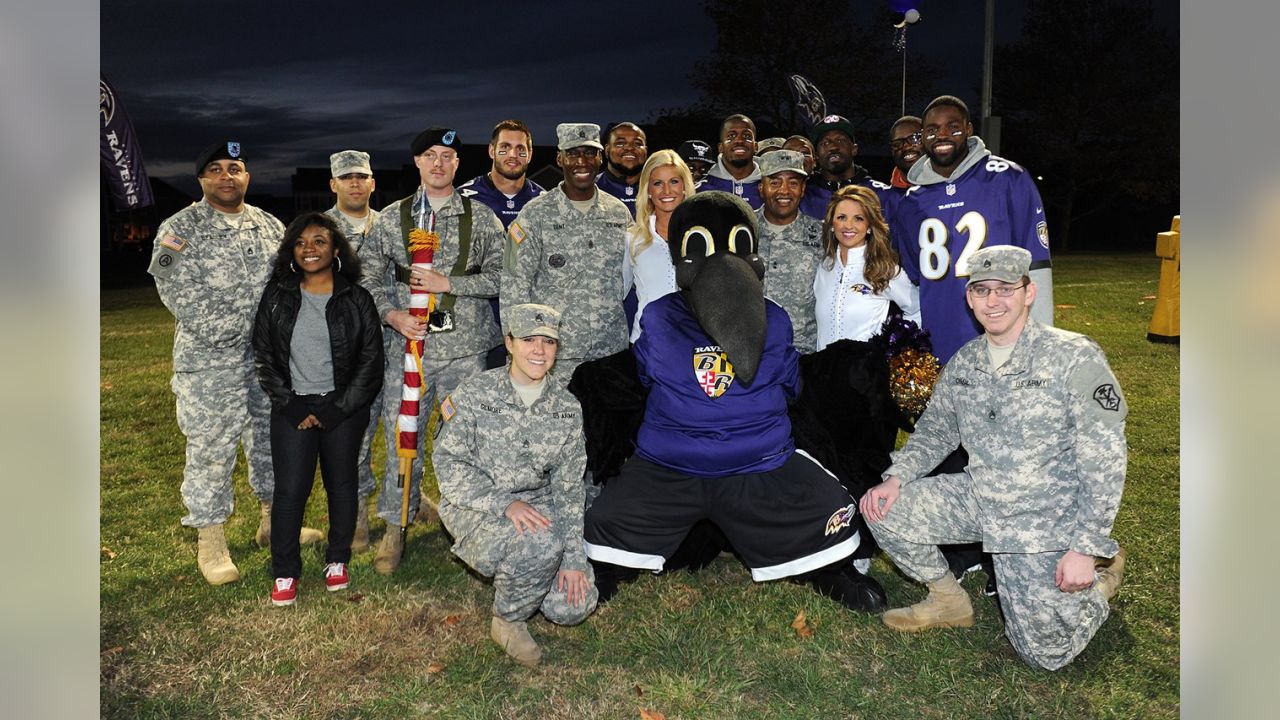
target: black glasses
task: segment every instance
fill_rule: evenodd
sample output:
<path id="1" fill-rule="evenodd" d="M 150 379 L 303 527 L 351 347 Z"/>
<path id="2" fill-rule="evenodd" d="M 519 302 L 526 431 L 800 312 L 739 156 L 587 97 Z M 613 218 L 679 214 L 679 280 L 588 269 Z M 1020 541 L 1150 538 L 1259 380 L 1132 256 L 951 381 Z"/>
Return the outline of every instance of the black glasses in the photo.
<path id="1" fill-rule="evenodd" d="M 920 144 L 923 135 L 919 131 L 901 138 L 891 140 L 890 144 L 890 148 L 895 151 L 899 150 L 908 145 L 916 145 Z"/>
<path id="2" fill-rule="evenodd" d="M 969 293 L 974 297 L 980 299 L 985 299 L 993 292 L 997 297 L 1004 298 L 1012 297 L 1016 290 L 1026 287 L 1027 283 L 1023 283 L 1018 285 L 1001 285 L 993 287 L 981 285 L 971 285 L 967 288 Z"/>

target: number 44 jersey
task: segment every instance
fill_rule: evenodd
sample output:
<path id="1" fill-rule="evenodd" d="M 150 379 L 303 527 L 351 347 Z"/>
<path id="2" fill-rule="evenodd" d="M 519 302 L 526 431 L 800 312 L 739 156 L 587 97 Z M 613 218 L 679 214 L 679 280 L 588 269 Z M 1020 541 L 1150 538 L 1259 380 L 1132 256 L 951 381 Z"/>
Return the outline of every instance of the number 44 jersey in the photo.
<path id="1" fill-rule="evenodd" d="M 934 353 L 944 365 L 961 346 L 983 332 L 965 302 L 965 288 L 969 274 L 966 261 L 979 248 L 995 245 L 1011 245 L 1025 248 L 1032 253 L 1031 271 L 1050 268 L 1049 239 L 1042 201 L 1030 174 L 1017 164 L 989 153 L 977 137 L 970 137 L 968 154 L 950 178 L 943 178 L 929 168 L 918 168 L 930 162 L 924 158 L 909 175 L 916 184 L 905 193 L 891 221 L 893 237 L 905 272 L 920 289 L 922 325 L 931 335 Z M 1051 302 L 1050 292 L 1043 298 Z"/>

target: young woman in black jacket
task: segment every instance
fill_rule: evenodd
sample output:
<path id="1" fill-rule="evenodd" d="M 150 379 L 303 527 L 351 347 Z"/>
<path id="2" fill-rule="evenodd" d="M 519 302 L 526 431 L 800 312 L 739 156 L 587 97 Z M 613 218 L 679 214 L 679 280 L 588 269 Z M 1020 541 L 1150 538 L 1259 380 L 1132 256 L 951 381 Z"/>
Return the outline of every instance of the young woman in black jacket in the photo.
<path id="1" fill-rule="evenodd" d="M 298 538 L 318 459 L 327 495 L 330 527 L 324 580 L 329 591 L 344 589 L 349 585 L 347 570 L 357 511 L 357 461 L 362 434 L 368 422 L 370 405 L 382 386 L 384 355 L 381 324 L 371 295 L 355 281 L 359 277 L 358 260 L 335 221 L 320 213 L 305 213 L 286 228 L 273 273 L 259 304 L 253 334 L 256 367 L 260 383 L 272 400 L 271 439 L 275 484 L 271 523 L 271 547 L 274 582 L 271 595 L 274 605 L 291 605 L 296 598 L 301 566 Z"/>

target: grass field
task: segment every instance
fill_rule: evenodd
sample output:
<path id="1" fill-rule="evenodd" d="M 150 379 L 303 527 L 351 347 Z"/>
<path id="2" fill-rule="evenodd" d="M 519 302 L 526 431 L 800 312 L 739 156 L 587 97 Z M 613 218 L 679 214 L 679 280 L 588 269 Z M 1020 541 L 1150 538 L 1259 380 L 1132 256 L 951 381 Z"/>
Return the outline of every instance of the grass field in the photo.
<path id="1" fill-rule="evenodd" d="M 1023 666 L 1006 642 L 996 607 L 981 595 L 982 573 L 966 578 L 979 617 L 976 628 L 904 636 L 887 629 L 873 616 L 848 612 L 806 588 L 786 582 L 753 585 L 746 570 L 727 555 L 699 574 L 641 577 L 579 628 L 557 628 L 538 618 L 530 627 L 546 651 L 543 665 L 531 670 L 513 664 L 487 637 L 491 589 L 453 560 L 439 525 L 412 527 L 405 564 L 389 579 L 372 571 L 372 551 L 353 556 L 349 592 L 323 592 L 321 550 L 306 547 L 299 604 L 283 610 L 269 605 L 269 553 L 253 544 L 258 510 L 239 464 L 235 475 L 237 511 L 228 524 L 228 539 L 243 580 L 217 588 L 206 585 L 195 565 L 195 530 L 179 526 L 183 447 L 168 386 L 173 322 L 150 288 L 105 291 L 101 303 L 101 702 L 103 718 L 637 718 L 658 712 L 667 718 L 1164 718 L 1179 714 L 1179 350 L 1145 341 L 1158 275 L 1158 260 L 1151 256 L 1067 256 L 1054 259 L 1057 325 L 1089 334 L 1105 348 L 1130 404 L 1128 480 L 1114 535 L 1130 552 L 1126 581 L 1114 603 L 1111 618 L 1075 663 L 1052 675 Z M 925 594 L 880 556 L 872 567 L 895 605 Z M 318 484 L 306 517 L 311 526 L 326 527 L 323 491 Z M 803 611 L 812 635 L 803 638 L 791 623 Z"/>

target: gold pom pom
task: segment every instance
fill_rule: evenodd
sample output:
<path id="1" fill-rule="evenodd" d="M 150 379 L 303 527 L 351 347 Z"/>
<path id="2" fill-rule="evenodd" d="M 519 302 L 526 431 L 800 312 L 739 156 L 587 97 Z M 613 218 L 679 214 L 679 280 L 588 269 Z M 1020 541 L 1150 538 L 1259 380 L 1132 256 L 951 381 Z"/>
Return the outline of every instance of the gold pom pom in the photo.
<path id="1" fill-rule="evenodd" d="M 932 390 L 940 371 L 938 360 L 930 353 L 916 349 L 907 349 L 893 356 L 889 361 L 890 371 L 890 387 L 892 396 L 901 410 L 914 418 L 918 417 L 924 410 L 931 396 Z"/>
<path id="2" fill-rule="evenodd" d="M 416 228 L 410 231 L 408 249 L 410 253 L 422 250 L 429 250 L 434 251 L 440 247 L 440 238 L 437 232 Z"/>

